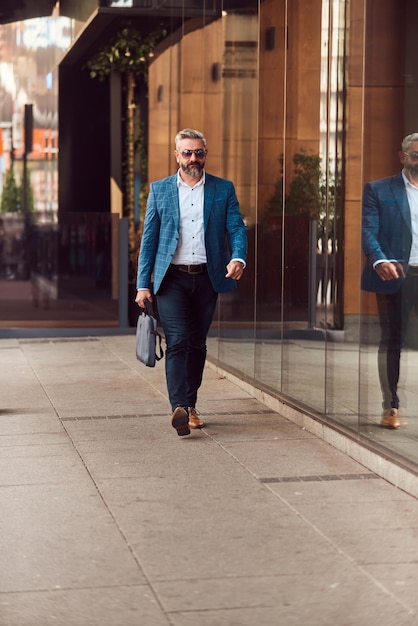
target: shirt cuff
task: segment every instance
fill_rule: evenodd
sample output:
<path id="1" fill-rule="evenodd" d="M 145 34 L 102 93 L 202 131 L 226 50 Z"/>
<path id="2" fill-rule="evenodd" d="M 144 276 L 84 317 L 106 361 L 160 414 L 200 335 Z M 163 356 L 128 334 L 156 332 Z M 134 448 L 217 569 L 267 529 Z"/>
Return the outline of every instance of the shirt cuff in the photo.
<path id="1" fill-rule="evenodd" d="M 246 266 L 246 262 L 243 259 L 239 258 L 232 258 L 230 262 L 234 261 L 238 261 L 243 264 L 243 268 L 244 270 Z"/>
<path id="2" fill-rule="evenodd" d="M 398 261 L 395 259 L 381 259 L 377 261 L 373 264 L 373 268 L 374 270 L 377 266 L 378 265 L 384 262 L 396 263 Z"/>

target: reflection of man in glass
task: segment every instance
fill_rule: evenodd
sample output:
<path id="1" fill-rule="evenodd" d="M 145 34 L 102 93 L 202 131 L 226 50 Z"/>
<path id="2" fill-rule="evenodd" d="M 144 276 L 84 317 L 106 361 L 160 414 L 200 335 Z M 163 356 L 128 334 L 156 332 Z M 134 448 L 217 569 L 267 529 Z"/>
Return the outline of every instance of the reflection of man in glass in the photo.
<path id="1" fill-rule="evenodd" d="M 383 415 L 381 426 L 388 428 L 399 428 L 400 424 L 398 413 L 399 403 L 397 392 L 401 351 L 407 328 L 408 319 L 412 308 L 418 313 L 418 132 L 405 137 L 402 143 L 402 150 L 399 155 L 403 168 L 402 172 L 394 176 L 367 183 L 363 195 L 362 246 L 367 258 L 362 277 L 362 290 L 376 292 L 381 330 L 381 339 L 379 347 L 379 375 L 383 398 Z"/>

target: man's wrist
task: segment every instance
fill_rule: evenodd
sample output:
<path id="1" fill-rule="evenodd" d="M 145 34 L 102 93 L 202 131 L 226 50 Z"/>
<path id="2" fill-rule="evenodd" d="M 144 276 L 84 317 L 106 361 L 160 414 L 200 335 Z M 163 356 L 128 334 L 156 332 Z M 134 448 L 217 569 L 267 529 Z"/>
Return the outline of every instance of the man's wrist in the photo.
<path id="1" fill-rule="evenodd" d="M 383 263 L 395 263 L 397 262 L 396 259 L 390 259 L 392 260 L 386 259 L 379 259 L 373 264 L 373 268 L 376 269 L 378 265 L 382 264 Z"/>
<path id="2" fill-rule="evenodd" d="M 246 266 L 246 262 L 243 259 L 239 258 L 234 258 L 230 260 L 232 261 L 230 262 L 235 261 L 240 262 L 242 265 L 244 270 Z"/>

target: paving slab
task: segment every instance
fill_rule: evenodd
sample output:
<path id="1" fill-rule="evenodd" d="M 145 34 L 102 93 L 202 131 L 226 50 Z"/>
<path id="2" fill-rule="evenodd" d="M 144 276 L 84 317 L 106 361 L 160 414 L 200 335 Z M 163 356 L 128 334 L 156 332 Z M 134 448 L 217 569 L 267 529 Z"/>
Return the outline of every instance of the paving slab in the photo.
<path id="1" fill-rule="evenodd" d="M 34 626 L 59 624 L 64 626 L 136 626 L 140 625 L 159 626 L 170 626 L 170 621 L 147 585 L 136 585 L 132 584 L 125 586 L 109 586 L 92 588 L 53 590 L 7 594 L 0 594 L 0 623 L 5 626 Z"/>
<path id="2" fill-rule="evenodd" d="M 353 576 L 349 570 L 342 570 L 338 572 L 332 571 L 319 577 L 314 577 L 308 574 L 297 576 L 278 576 L 273 580 L 269 577 L 240 577 L 229 579 L 195 581 L 182 581 L 176 585 L 160 583 L 155 586 L 163 598 L 164 605 L 170 613 L 182 613 L 185 618 L 186 608 L 181 606 L 181 598 L 188 598 L 188 609 L 195 618 L 195 623 L 222 624 L 251 624 L 250 619 L 260 614 L 263 624 L 321 624 L 321 614 L 336 624 L 367 624 L 367 619 L 387 619 L 389 614 L 395 625 L 397 619 L 406 621 L 411 618 L 400 609 L 392 610 L 390 597 L 380 590 L 369 580 L 360 574 Z M 219 623 L 215 621 L 216 612 L 220 614 Z M 179 619 L 180 624 L 190 622 Z M 372 615 L 372 606 L 376 608 Z"/>
<path id="3" fill-rule="evenodd" d="M 0 543 L 3 566 L 0 571 L 0 593 L 45 590 L 68 588 L 89 588 L 144 583 L 144 577 L 112 517 L 93 487 L 83 489 L 81 484 L 46 484 L 14 486 L 0 489 L 1 531 Z"/>

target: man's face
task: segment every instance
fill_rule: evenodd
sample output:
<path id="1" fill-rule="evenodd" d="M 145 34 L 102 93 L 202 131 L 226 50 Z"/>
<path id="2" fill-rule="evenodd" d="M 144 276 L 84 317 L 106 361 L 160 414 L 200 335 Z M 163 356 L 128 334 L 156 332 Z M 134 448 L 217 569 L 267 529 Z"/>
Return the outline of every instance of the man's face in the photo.
<path id="1" fill-rule="evenodd" d="M 408 178 L 416 182 L 418 179 L 418 141 L 412 142 L 406 152 L 401 152 L 400 155 L 401 162 L 403 165 L 406 174 Z"/>
<path id="2" fill-rule="evenodd" d="M 179 149 L 174 151 L 177 162 L 182 171 L 188 176 L 194 178 L 200 178 L 205 164 L 206 152 L 202 139 L 183 139 L 179 145 Z"/>

